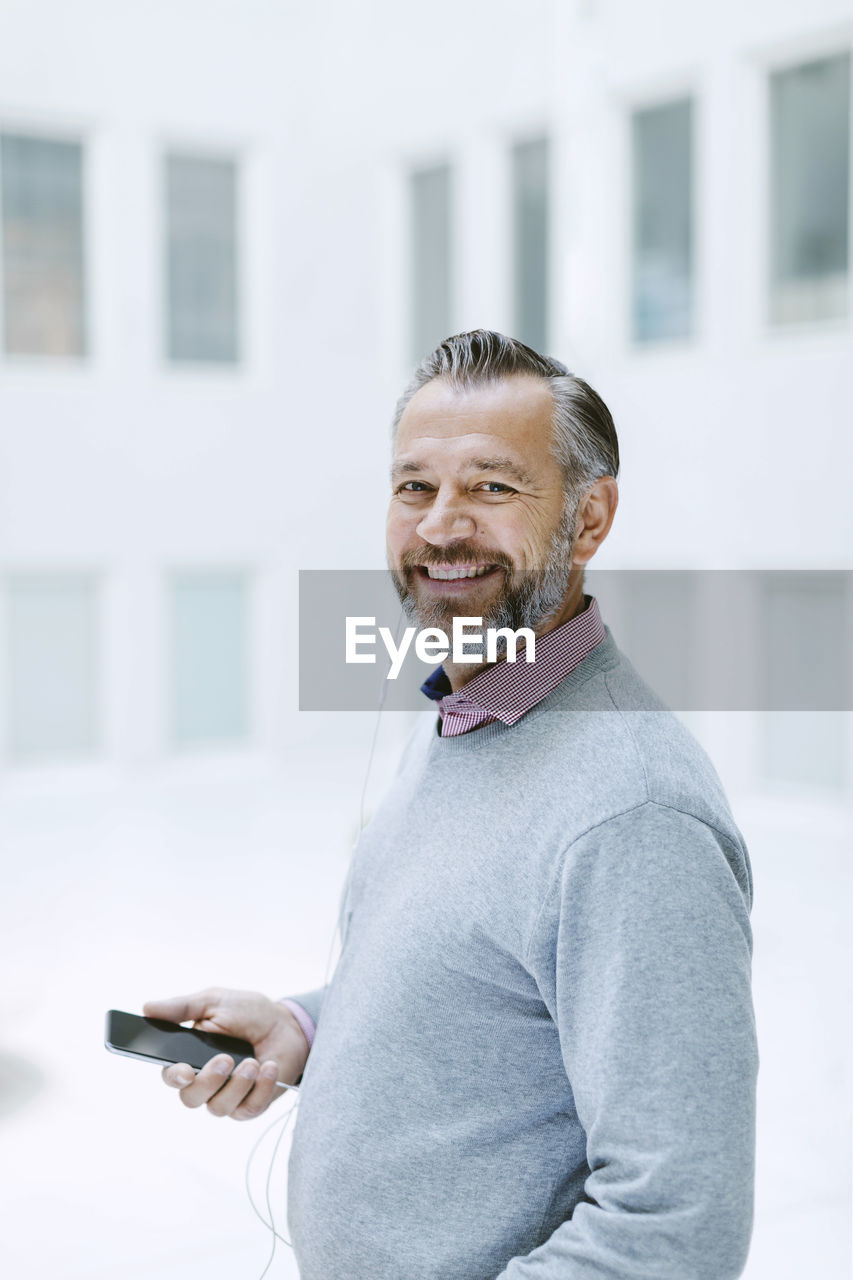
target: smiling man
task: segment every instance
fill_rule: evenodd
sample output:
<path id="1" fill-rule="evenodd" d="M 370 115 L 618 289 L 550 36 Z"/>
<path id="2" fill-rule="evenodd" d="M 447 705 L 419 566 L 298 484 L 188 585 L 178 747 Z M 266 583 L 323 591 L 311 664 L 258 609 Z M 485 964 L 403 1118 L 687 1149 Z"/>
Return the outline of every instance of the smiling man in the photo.
<path id="1" fill-rule="evenodd" d="M 536 661 L 473 666 L 446 661 L 423 686 L 438 712 L 426 716 L 407 747 L 393 786 L 356 847 L 341 910 L 342 954 L 330 985 L 285 1001 L 218 989 L 149 1004 L 145 1012 L 247 1037 L 259 1057 L 235 1071 L 224 1056 L 193 1076 L 185 1066 L 163 1071 L 186 1104 L 244 1120 L 263 1111 L 277 1093 L 274 1081 L 304 1078 L 290 1164 L 289 1219 L 302 1280 L 723 1280 L 741 1275 L 751 1234 L 757 1056 L 750 984 L 752 882 L 748 855 L 714 770 L 701 748 L 625 660 L 583 586 L 584 568 L 608 534 L 617 506 L 618 445 L 610 414 L 593 389 L 558 364 L 499 334 L 478 331 L 446 340 L 420 367 L 397 408 L 387 537 L 388 561 L 406 612 L 422 626 L 450 630 L 454 616 L 482 616 L 485 626 L 533 629 Z"/>

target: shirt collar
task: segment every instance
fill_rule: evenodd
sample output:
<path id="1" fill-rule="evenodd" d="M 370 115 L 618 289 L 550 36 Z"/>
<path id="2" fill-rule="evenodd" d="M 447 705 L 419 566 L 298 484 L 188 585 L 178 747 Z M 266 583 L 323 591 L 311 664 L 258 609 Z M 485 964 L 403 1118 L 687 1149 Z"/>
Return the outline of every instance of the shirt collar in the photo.
<path id="1" fill-rule="evenodd" d="M 441 666 L 431 673 L 420 689 L 426 696 L 439 704 L 439 711 L 443 717 L 458 707 L 474 708 L 511 726 L 556 687 L 606 636 L 596 598 L 584 596 L 588 603 L 583 611 L 556 629 L 536 639 L 536 657 L 533 663 L 526 662 L 522 655 L 513 663 L 502 661 L 477 674 L 456 693 L 452 692 L 448 677 Z"/>
<path id="2" fill-rule="evenodd" d="M 452 688 L 443 666 L 439 666 L 431 673 L 420 687 L 422 692 L 429 698 L 435 701 L 440 700 L 448 694 L 452 693 Z"/>

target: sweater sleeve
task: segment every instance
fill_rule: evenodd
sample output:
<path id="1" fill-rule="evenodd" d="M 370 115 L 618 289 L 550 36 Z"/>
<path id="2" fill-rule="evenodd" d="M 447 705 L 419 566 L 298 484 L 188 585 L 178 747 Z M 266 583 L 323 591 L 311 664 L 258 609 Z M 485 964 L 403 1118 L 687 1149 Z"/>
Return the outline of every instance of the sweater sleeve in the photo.
<path id="1" fill-rule="evenodd" d="M 693 816 L 663 805 L 646 803 L 586 833 L 572 845 L 538 917 L 528 952 L 529 966 L 557 1028 L 564 1065 L 586 1141 L 588 1172 L 583 1200 L 537 1249 L 511 1260 L 496 1280 L 732 1280 L 743 1273 L 752 1229 L 757 1048 L 751 992 L 750 874 L 747 851 Z"/>

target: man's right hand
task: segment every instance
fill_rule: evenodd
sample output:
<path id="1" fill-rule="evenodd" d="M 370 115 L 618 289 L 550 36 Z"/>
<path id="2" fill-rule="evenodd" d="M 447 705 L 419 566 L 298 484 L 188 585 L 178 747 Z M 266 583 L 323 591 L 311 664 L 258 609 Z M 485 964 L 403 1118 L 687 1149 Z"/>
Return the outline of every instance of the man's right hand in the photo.
<path id="1" fill-rule="evenodd" d="M 143 1009 L 145 1016 L 176 1022 L 192 1021 L 196 1029 L 243 1037 L 253 1045 L 257 1057 L 244 1060 L 235 1071 L 233 1058 L 226 1054 L 216 1055 L 197 1073 L 186 1063 L 163 1068 L 162 1078 L 168 1086 L 179 1089 L 182 1102 L 192 1109 L 206 1104 L 210 1114 L 244 1120 L 258 1117 L 283 1091 L 275 1082 L 294 1083 L 304 1070 L 310 1048 L 296 1019 L 287 1007 L 259 993 L 218 988 L 210 988 L 194 994 L 146 1002 Z"/>

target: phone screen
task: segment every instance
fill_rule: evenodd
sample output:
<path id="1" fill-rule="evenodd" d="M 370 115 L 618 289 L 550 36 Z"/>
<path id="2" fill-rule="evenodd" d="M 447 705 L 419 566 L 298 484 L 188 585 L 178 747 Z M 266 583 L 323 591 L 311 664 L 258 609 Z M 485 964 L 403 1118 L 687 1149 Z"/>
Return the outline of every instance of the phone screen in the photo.
<path id="1" fill-rule="evenodd" d="M 200 1070 L 211 1058 L 223 1052 L 229 1054 L 237 1066 L 243 1059 L 254 1056 L 253 1046 L 246 1040 L 218 1033 L 204 1032 L 166 1021 L 141 1016 L 117 1010 L 109 1010 L 106 1020 L 106 1047 L 112 1051 L 161 1063 L 186 1063 Z"/>

